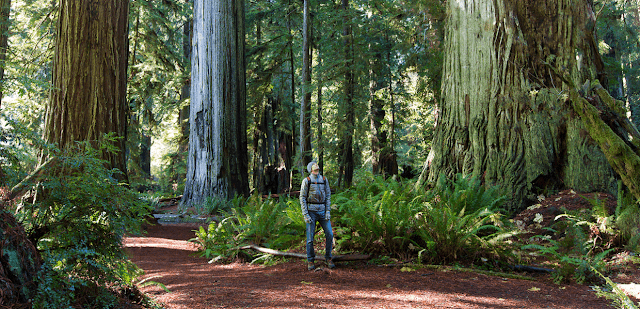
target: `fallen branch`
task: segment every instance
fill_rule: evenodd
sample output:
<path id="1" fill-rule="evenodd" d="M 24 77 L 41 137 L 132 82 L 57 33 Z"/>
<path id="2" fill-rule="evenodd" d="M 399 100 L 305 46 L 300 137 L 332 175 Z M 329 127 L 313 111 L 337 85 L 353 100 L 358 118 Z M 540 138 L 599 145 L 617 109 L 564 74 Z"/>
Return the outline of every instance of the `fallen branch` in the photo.
<path id="1" fill-rule="evenodd" d="M 306 254 L 280 251 L 263 247 L 258 246 L 253 244 L 245 246 L 238 248 L 241 250 L 245 250 L 252 249 L 256 251 L 269 254 L 278 256 L 293 257 L 297 258 L 306 259 L 307 258 Z M 333 257 L 333 261 L 346 261 L 367 260 L 371 258 L 371 255 L 357 254 L 350 254 L 348 255 L 337 255 Z M 315 260 L 325 260 L 324 256 L 317 256 Z"/>
<path id="2" fill-rule="evenodd" d="M 516 271 L 520 271 L 538 273 L 551 273 L 556 271 L 553 269 L 523 265 L 511 265 L 513 266 L 509 266 L 509 268 Z"/>
<path id="3" fill-rule="evenodd" d="M 640 158 L 633 149 L 612 130 L 600 117 L 599 111 L 584 98 L 573 88 L 570 92 L 570 96 L 573 109 L 578 114 L 585 125 L 585 128 L 594 141 L 598 144 L 614 170 L 622 179 L 625 184 L 636 198 L 640 198 Z"/>

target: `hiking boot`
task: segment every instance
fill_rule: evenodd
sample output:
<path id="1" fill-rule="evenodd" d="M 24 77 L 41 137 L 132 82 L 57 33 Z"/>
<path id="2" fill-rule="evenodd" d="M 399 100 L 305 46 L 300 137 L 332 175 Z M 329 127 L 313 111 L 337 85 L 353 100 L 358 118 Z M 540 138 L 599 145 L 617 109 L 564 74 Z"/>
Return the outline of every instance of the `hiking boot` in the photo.
<path id="1" fill-rule="evenodd" d="M 334 269 L 336 266 L 332 260 L 333 259 L 328 259 L 326 263 L 328 268 L 330 269 Z"/>
<path id="2" fill-rule="evenodd" d="M 316 268 L 314 262 L 307 262 L 307 269 L 310 271 L 315 269 Z"/>

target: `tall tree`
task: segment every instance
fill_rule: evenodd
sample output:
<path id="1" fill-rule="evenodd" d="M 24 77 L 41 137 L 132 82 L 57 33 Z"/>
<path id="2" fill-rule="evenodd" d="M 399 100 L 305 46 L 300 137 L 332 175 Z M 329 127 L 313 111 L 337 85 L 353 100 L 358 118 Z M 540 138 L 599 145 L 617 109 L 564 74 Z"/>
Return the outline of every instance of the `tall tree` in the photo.
<path id="1" fill-rule="evenodd" d="M 534 199 L 535 195 L 562 188 L 573 188 L 578 191 L 615 191 L 616 177 L 602 152 L 586 132 L 581 120 L 567 103 L 567 90 L 574 90 L 553 71 L 563 72 L 574 85 L 582 85 L 587 80 L 604 79 L 603 64 L 598 53 L 594 32 L 595 16 L 590 0 L 549 0 L 534 2 L 525 2 L 513 0 L 474 0 L 465 2 L 453 1 L 447 2 L 449 15 L 445 33 L 445 54 L 440 117 L 433 142 L 434 157 L 429 174 L 429 180 L 434 181 L 442 174 L 450 177 L 457 173 L 482 177 L 487 184 L 500 184 L 511 195 L 513 208 L 521 208 L 527 199 Z"/>
<path id="2" fill-rule="evenodd" d="M 343 18 L 344 23 L 343 26 L 344 54 L 345 63 L 344 74 L 344 103 L 342 107 L 343 111 L 345 129 L 342 133 L 341 139 L 342 157 L 341 155 L 339 184 L 347 188 L 351 185 L 355 166 L 353 148 L 353 143 L 355 127 L 354 91 L 355 81 L 353 70 L 353 60 L 354 62 L 353 48 L 352 27 L 351 29 L 349 0 L 342 0 Z"/>
<path id="3" fill-rule="evenodd" d="M 302 96 L 300 108 L 300 120 L 299 124 L 300 130 L 300 137 L 299 135 L 301 155 L 303 159 L 302 166 L 306 166 L 307 163 L 311 161 L 312 154 L 311 143 L 311 84 L 311 54 L 310 50 L 311 42 L 311 29 L 312 25 L 311 16 L 309 5 L 310 0 L 303 0 L 303 25 L 302 30 L 303 38 L 302 59 L 303 57 L 302 70 Z"/>
<path id="4" fill-rule="evenodd" d="M 194 5 L 194 14 L 190 119 L 189 151 L 185 191 L 181 202 L 184 207 L 203 203 L 209 197 L 229 198 L 236 194 L 249 195 L 245 96 L 244 25 L 244 4 L 242 0 L 224 1 L 195 0 Z"/>
<path id="5" fill-rule="evenodd" d="M 53 69 L 53 84 L 50 101 L 47 107 L 44 134 L 46 140 L 62 148 L 73 146 L 75 141 L 99 141 L 105 133 L 113 133 L 120 138 L 115 145 L 120 151 L 116 153 L 104 153 L 104 157 L 112 166 L 123 172 L 126 179 L 125 148 L 125 140 L 127 121 L 127 104 L 126 97 L 128 49 L 128 0 L 115 0 L 86 2 L 71 0 L 60 1 Z"/>
<path id="6" fill-rule="evenodd" d="M 0 108 L 1 106 L 1 101 L 3 97 L 4 87 L 4 79 L 7 55 L 8 43 L 8 36 L 10 21 L 11 0 L 0 0 Z"/>

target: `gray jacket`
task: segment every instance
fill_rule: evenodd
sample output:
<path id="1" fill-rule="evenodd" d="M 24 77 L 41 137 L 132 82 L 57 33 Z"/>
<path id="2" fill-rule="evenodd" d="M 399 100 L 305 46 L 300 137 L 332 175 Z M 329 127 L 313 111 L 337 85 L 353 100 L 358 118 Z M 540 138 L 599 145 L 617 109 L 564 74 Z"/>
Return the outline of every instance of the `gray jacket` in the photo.
<path id="1" fill-rule="evenodd" d="M 300 197 L 299 197 L 303 215 L 308 218 L 308 211 L 325 212 L 325 218 L 330 218 L 330 207 L 331 203 L 330 199 L 331 195 L 329 184 L 327 179 L 321 175 L 316 176 L 310 173 L 310 176 L 303 179 L 300 191 Z"/>

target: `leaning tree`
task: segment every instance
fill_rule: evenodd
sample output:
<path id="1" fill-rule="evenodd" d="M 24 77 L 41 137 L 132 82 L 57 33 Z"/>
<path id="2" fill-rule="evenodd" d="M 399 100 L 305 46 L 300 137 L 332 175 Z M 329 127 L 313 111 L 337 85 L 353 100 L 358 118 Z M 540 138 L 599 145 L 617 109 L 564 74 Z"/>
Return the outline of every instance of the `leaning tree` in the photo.
<path id="1" fill-rule="evenodd" d="M 503 0 L 447 1 L 449 14 L 445 32 L 445 54 L 440 112 L 432 149 L 433 158 L 429 163 L 428 181 L 432 182 L 442 175 L 450 177 L 458 173 L 480 177 L 488 184 L 501 185 L 510 195 L 513 209 L 521 208 L 527 200 L 551 190 L 570 188 L 580 191 L 615 191 L 617 176 L 592 134 L 573 104 L 591 95 L 593 81 L 598 81 L 606 87 L 606 74 L 598 52 L 595 34 L 595 17 L 592 0 L 555 0 L 533 1 Z M 579 93 L 575 87 L 585 85 Z"/>
<path id="2" fill-rule="evenodd" d="M 242 0 L 218 1 L 196 0 L 194 4 L 194 18 L 192 58 L 189 151 L 185 189 L 181 203 L 186 207 L 204 203 L 208 197 L 230 198 L 236 194 L 248 196 L 248 164 L 246 122 L 246 99 L 244 45 L 244 9 Z"/>

